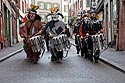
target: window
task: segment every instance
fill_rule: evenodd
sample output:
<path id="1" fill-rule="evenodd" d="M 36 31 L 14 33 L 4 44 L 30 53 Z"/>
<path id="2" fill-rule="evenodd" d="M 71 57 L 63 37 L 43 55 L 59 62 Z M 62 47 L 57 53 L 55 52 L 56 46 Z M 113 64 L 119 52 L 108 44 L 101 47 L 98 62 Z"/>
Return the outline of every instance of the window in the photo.
<path id="1" fill-rule="evenodd" d="M 44 15 L 40 15 L 42 19 L 42 21 L 45 21 L 45 18 L 44 20 L 45 16 Z"/>
<path id="2" fill-rule="evenodd" d="M 22 0 L 22 11 L 24 14 L 24 2 Z"/>
<path id="3" fill-rule="evenodd" d="M 31 0 L 31 3 L 35 4 L 35 0 Z"/>
<path id="4" fill-rule="evenodd" d="M 58 3 L 57 5 L 55 2 L 54 7 L 58 7 Z"/>
<path id="5" fill-rule="evenodd" d="M 51 4 L 49 3 L 47 3 L 47 9 L 49 10 L 51 8 Z"/>
<path id="6" fill-rule="evenodd" d="M 44 9 L 44 4 L 45 3 L 41 2 L 39 4 L 39 9 Z"/>
<path id="7" fill-rule="evenodd" d="M 64 5 L 64 12 L 68 12 L 68 6 L 66 5 Z"/>
<path id="8" fill-rule="evenodd" d="M 2 10 L 2 1 L 0 0 L 0 10 Z"/>
<path id="9" fill-rule="evenodd" d="M 68 21 L 68 17 L 66 16 L 64 16 L 64 22 L 66 23 Z"/>
<path id="10" fill-rule="evenodd" d="M 91 5 L 91 0 L 86 0 L 86 7 L 90 7 Z"/>

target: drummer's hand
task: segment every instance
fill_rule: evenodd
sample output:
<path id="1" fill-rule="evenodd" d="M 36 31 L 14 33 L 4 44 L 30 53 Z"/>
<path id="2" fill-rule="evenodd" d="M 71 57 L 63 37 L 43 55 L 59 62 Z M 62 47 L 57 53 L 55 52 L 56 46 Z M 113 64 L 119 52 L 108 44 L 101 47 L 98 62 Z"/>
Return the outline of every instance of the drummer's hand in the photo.
<path id="1" fill-rule="evenodd" d="M 81 35 L 76 35 L 79 37 Z"/>
<path id="2" fill-rule="evenodd" d="M 42 30 L 39 31 L 39 32 L 34 35 L 35 36 L 42 34 Z"/>
<path id="3" fill-rule="evenodd" d="M 28 34 L 27 39 L 31 38 L 31 35 L 29 35 Z"/>
<path id="4" fill-rule="evenodd" d="M 43 31 L 41 29 L 38 33 L 38 34 L 42 34 Z"/>
<path id="5" fill-rule="evenodd" d="M 62 32 L 64 32 L 65 34 L 66 28 L 65 30 L 64 28 Z"/>
<path id="6" fill-rule="evenodd" d="M 25 42 L 30 43 L 30 37 L 25 40 L 27 41 Z"/>
<path id="7" fill-rule="evenodd" d="M 90 36 L 89 35 L 89 33 L 86 33 L 86 37 Z"/>
<path id="8" fill-rule="evenodd" d="M 85 37 L 82 36 L 79 38 L 83 39 Z"/>
<path id="9" fill-rule="evenodd" d="M 81 36 L 80 38 L 82 39 L 86 39 L 88 37 L 84 36 L 86 37 Z"/>
<path id="10" fill-rule="evenodd" d="M 76 33 L 74 33 L 72 34 L 76 35 Z"/>
<path id="11" fill-rule="evenodd" d="M 50 38 L 54 37 L 52 36 L 54 35 L 49 35 Z"/>

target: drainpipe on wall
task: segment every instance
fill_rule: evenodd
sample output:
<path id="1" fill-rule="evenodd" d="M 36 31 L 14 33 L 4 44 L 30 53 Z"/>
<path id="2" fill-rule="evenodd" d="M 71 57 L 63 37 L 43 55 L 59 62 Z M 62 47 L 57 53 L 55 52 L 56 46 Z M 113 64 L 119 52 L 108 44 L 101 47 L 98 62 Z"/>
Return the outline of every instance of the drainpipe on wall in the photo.
<path id="1" fill-rule="evenodd" d="M 116 42 L 116 51 L 119 51 L 119 18 L 120 12 L 119 14 L 120 6 L 120 0 L 117 0 L 117 29 Z"/>

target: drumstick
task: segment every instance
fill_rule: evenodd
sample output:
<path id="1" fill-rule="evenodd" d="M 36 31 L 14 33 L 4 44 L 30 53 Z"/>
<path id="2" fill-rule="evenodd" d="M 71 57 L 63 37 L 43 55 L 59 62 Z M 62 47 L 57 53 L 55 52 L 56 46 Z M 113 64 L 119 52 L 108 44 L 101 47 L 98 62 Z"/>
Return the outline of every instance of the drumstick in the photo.
<path id="1" fill-rule="evenodd" d="M 65 30 L 64 28 L 60 34 L 59 34 L 60 36 L 63 32 L 63 30 Z"/>

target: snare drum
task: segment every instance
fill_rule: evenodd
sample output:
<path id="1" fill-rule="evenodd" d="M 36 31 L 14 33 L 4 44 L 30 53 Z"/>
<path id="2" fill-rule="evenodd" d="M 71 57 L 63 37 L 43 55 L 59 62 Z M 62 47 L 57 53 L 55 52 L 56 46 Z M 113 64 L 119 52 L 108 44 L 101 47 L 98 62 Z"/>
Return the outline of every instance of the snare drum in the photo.
<path id="1" fill-rule="evenodd" d="M 61 34 L 61 35 L 54 37 L 53 37 L 51 42 L 53 45 L 52 46 L 58 51 L 62 51 L 68 49 L 70 49 L 70 45 L 71 45 L 69 41 L 67 36 L 65 34 Z"/>
<path id="2" fill-rule="evenodd" d="M 94 53 L 98 50 L 100 50 L 100 51 L 104 49 L 105 47 L 104 41 L 105 43 L 104 39 L 105 41 L 104 36 L 102 33 L 98 33 L 94 35 L 91 35 L 92 40 L 93 44 L 92 42 L 93 53 Z"/>
<path id="3" fill-rule="evenodd" d="M 44 50 L 45 48 L 44 44 L 45 45 L 44 41 L 44 37 L 40 35 L 36 36 L 30 38 L 31 47 L 33 52 L 38 52 L 42 50 L 40 49 Z"/>

